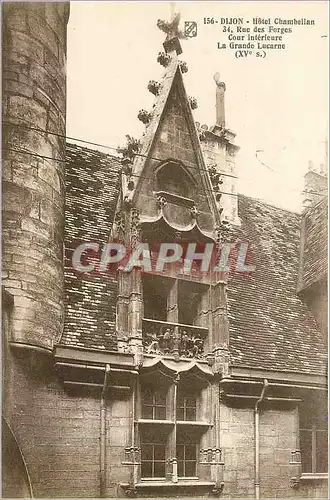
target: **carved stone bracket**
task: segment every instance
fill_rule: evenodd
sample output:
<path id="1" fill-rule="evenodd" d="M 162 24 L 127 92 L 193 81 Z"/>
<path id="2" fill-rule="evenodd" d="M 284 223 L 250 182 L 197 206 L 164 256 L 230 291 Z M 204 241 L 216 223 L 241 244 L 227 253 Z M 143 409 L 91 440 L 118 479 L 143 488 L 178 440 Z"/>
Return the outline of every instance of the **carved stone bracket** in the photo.
<path id="1" fill-rule="evenodd" d="M 290 469 L 291 470 L 290 485 L 293 488 L 298 488 L 300 485 L 301 475 L 302 471 L 301 454 L 300 450 L 295 450 L 291 452 Z"/>
<path id="2" fill-rule="evenodd" d="M 173 483 L 177 483 L 178 481 L 178 473 L 177 460 L 175 456 L 174 458 L 172 458 L 168 459 L 167 464 L 168 462 L 168 468 L 167 479 Z"/>
<path id="3" fill-rule="evenodd" d="M 222 452 L 221 448 L 215 447 L 211 448 L 205 448 L 200 450 L 201 459 L 200 461 L 200 465 L 224 465 L 224 463 L 222 459 Z"/>
<path id="4" fill-rule="evenodd" d="M 224 377 L 228 375 L 229 373 L 230 356 L 229 351 L 227 344 L 224 344 L 220 347 L 216 347 L 213 352 L 214 352 L 214 360 L 213 369 L 214 373 L 216 373 L 220 374 Z"/>
<path id="5" fill-rule="evenodd" d="M 123 462 L 121 463 L 124 465 L 131 465 L 136 464 L 140 465 L 141 463 L 141 451 L 140 447 L 134 446 L 129 446 L 125 448 L 125 458 Z"/>
<path id="6" fill-rule="evenodd" d="M 211 448 L 205 448 L 200 450 L 201 459 L 200 460 L 200 465 L 202 466 L 204 465 L 211 466 L 211 475 L 215 480 L 215 485 L 212 491 L 213 496 L 219 496 L 224 488 L 223 474 L 224 476 L 224 462 L 222 456 L 222 452 L 221 448 L 217 447 Z"/>

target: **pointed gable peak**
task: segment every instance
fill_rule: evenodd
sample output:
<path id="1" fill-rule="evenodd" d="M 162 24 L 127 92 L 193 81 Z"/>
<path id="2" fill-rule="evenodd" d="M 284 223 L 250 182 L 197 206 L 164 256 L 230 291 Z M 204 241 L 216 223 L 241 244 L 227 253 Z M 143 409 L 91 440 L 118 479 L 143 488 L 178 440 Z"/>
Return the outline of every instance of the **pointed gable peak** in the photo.
<path id="1" fill-rule="evenodd" d="M 134 207 L 138 209 L 142 219 L 151 224 L 154 217 L 162 219 L 173 228 L 184 227 L 186 232 L 196 227 L 203 234 L 214 235 L 215 227 L 221 224 L 221 213 L 216 201 L 210 177 L 204 161 L 195 121 L 192 112 L 196 105 L 196 100 L 188 97 L 184 85 L 182 73 L 187 71 L 186 64 L 179 60 L 177 50 L 172 48 L 170 52 L 159 54 L 158 60 L 166 68 L 161 82 L 150 81 L 148 88 L 156 97 L 151 114 L 141 109 L 138 117 L 147 125 L 139 152 L 135 157 L 131 172 L 123 176 L 122 189 L 122 200 L 127 208 Z M 179 36 L 172 36 L 177 27 L 170 29 L 166 24 L 167 42 Z M 159 203 L 160 198 L 165 201 L 166 209 L 160 208 Z"/>

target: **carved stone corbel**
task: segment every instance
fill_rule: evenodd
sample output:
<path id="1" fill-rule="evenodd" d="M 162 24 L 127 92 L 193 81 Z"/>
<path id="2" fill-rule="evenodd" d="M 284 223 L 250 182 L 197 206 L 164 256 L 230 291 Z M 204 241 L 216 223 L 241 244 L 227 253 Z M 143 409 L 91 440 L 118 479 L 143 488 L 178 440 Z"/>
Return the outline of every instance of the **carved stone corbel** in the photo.
<path id="1" fill-rule="evenodd" d="M 301 453 L 300 450 L 295 450 L 291 452 L 290 469 L 291 470 L 290 485 L 293 488 L 298 488 L 300 485 L 301 476 L 302 472 Z"/>

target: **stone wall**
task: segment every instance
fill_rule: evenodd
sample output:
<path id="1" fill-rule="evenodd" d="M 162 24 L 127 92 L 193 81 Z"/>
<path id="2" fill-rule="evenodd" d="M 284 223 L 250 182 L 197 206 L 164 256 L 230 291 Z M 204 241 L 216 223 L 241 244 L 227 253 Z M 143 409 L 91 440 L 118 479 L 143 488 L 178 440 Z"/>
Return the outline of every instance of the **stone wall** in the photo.
<path id="1" fill-rule="evenodd" d="M 35 497 L 58 498 L 92 498 L 99 497 L 100 390 L 89 390 L 80 388 L 74 392 L 65 391 L 55 375 L 50 356 L 19 350 L 11 359 L 10 370 L 6 377 L 10 403 L 6 404 L 5 415 L 24 454 Z M 302 483 L 297 490 L 290 486 L 291 471 L 289 466 L 291 451 L 297 448 L 297 409 L 263 410 L 260 419 L 260 498 L 327 498 L 325 481 Z M 224 463 L 224 483 L 223 498 L 254 498 L 254 413 L 252 408 L 239 409 L 227 407 L 222 404 L 220 414 L 221 422 L 220 429 Z M 130 443 L 130 416 L 131 404 L 128 395 L 113 392 L 109 393 L 107 408 L 107 497 L 112 498 L 124 496 L 124 492 L 119 486 L 119 482 L 128 483 L 130 475 L 129 467 L 122 464 L 125 459 L 124 450 Z M 195 492 L 191 490 L 186 495 L 194 496 Z M 164 491 L 156 493 L 163 497 Z"/>
<path id="2" fill-rule="evenodd" d="M 69 392 L 62 387 L 54 372 L 50 356 L 19 349 L 11 359 L 10 368 L 7 374 L 7 404 L 5 410 L 5 416 L 13 431 L 23 453 L 31 479 L 34 497 L 39 498 L 92 498 L 99 497 L 100 415 L 100 390 L 87 390 L 82 388 Z M 124 459 L 124 449 L 128 443 L 130 403 L 122 398 L 111 399 L 111 392 L 107 404 L 107 496 L 112 497 L 118 496 L 118 481 L 129 482 L 129 468 L 121 464 Z"/>
<path id="3" fill-rule="evenodd" d="M 4 269 L 3 284 L 7 290 L 13 294 L 15 303 L 13 320 L 12 341 L 36 346 L 51 350 L 54 342 L 59 336 L 63 328 L 63 260 L 65 139 L 48 133 L 65 134 L 66 92 L 66 27 L 69 11 L 69 3 L 6 3 L 3 7 L 3 117 L 4 124 L 3 143 L 4 158 L 3 167 L 3 211 Z M 30 129 L 39 127 L 43 132 Z M 45 159 L 39 155 L 50 157 Z"/>
<path id="4" fill-rule="evenodd" d="M 292 473 L 290 469 L 291 451 L 299 449 L 298 425 L 297 409 L 290 409 L 271 409 L 261 412 L 260 421 L 260 498 L 327 498 L 327 485 L 325 480 L 317 482 L 313 481 L 301 483 L 297 489 L 290 487 L 290 478 Z M 221 405 L 220 416 L 221 422 L 220 429 L 224 461 L 224 480 L 225 484 L 222 496 L 226 498 L 255 498 L 255 488 L 254 409 L 232 408 Z"/>

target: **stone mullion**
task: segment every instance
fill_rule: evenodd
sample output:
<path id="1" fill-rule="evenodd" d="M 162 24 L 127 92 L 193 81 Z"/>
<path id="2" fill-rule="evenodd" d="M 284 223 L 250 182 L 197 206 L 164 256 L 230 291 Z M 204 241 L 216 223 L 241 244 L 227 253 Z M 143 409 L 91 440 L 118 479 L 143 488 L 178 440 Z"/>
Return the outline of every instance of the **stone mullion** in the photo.
<path id="1" fill-rule="evenodd" d="M 167 299 L 167 322 L 178 323 L 179 321 L 178 298 L 178 280 L 173 280 L 173 282 L 168 294 Z"/>
<path id="2" fill-rule="evenodd" d="M 203 290 L 202 294 L 201 295 L 199 304 L 198 309 L 196 325 L 199 326 L 209 328 L 210 303 L 209 287 L 207 290 Z"/>
<path id="3" fill-rule="evenodd" d="M 176 455 L 177 439 L 177 398 L 178 386 L 180 379 L 179 373 L 177 373 L 173 381 L 174 383 L 171 389 L 171 400 L 172 404 L 171 413 L 173 420 L 174 424 L 173 428 L 169 437 L 169 454 L 170 458 L 169 463 L 170 474 L 170 478 L 172 482 L 178 482 L 178 478 L 177 459 Z"/>
<path id="4" fill-rule="evenodd" d="M 170 288 L 167 298 L 167 322 L 178 323 L 179 321 L 178 296 L 178 284 L 179 286 L 178 280 L 174 280 Z M 174 357 L 178 359 L 179 357 L 179 348 L 180 336 L 179 327 L 175 326 L 173 330 L 172 336 L 173 344 L 173 349 L 172 347 Z"/>

